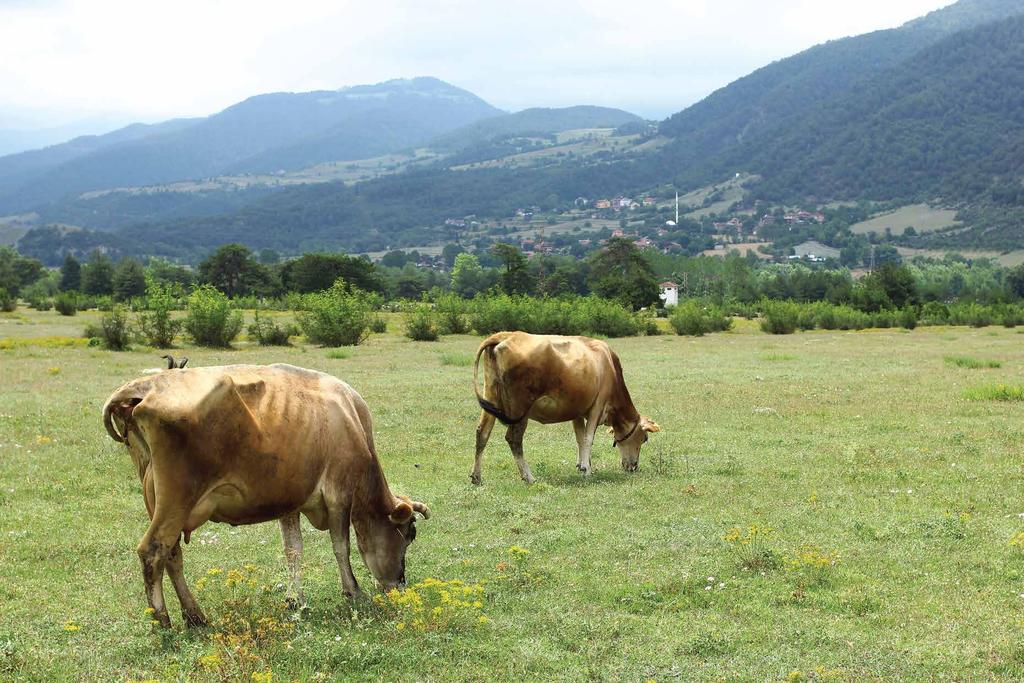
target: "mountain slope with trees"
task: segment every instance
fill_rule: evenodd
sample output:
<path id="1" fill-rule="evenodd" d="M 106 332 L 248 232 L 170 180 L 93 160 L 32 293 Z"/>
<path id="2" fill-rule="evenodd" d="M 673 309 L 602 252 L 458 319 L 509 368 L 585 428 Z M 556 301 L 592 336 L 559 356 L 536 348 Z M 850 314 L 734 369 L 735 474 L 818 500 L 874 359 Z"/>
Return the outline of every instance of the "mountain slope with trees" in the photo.
<path id="1" fill-rule="evenodd" d="M 0 173 L 0 211 L 13 213 L 81 192 L 125 186 L 151 185 L 186 179 L 202 178 L 233 172 L 293 169 L 328 160 L 364 158 L 422 143 L 446 131 L 482 118 L 503 113 L 472 94 L 433 78 L 418 78 L 330 91 L 267 94 L 253 97 L 211 116 L 173 130 L 162 127 L 155 133 L 60 159 L 59 154 L 72 148 L 61 146 L 48 154 L 58 163 L 45 163 L 42 171 L 26 178 L 20 172 Z M 42 153 L 28 153 L 30 159 L 43 159 Z M 0 159 L 1 170 L 9 162 Z"/>

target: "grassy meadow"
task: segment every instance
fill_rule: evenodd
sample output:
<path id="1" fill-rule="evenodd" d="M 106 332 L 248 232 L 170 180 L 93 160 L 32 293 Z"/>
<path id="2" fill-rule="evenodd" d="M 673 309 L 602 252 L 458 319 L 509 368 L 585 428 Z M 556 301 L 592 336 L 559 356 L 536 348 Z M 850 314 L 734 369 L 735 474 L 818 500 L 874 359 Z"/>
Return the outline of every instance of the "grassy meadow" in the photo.
<path id="1" fill-rule="evenodd" d="M 626 474 L 604 433 L 595 446 L 593 478 L 578 476 L 571 425 L 529 425 L 525 453 L 539 483 L 523 485 L 498 426 L 485 455 L 483 487 L 469 484 L 476 419 L 470 367 L 479 338 L 457 335 L 432 344 L 404 339 L 396 318 L 387 333 L 339 354 L 318 347 L 258 348 L 241 341 L 234 350 L 178 349 L 194 365 L 287 362 L 328 372 L 349 382 L 368 402 L 374 415 L 377 444 L 391 487 L 431 505 L 407 558 L 412 594 L 350 604 L 344 599 L 328 536 L 305 524 L 304 582 L 309 610 L 295 615 L 282 608 L 286 571 L 278 525 L 202 527 L 184 550 L 185 572 L 213 626 L 197 633 L 184 630 L 169 581 L 164 581 L 175 629 L 164 633 L 149 624 L 135 546 L 148 524 L 139 484 L 128 455 L 103 429 L 99 411 L 110 391 L 161 361 L 153 348 L 113 354 L 73 340 L 94 313 L 71 317 L 23 310 L 0 316 L 0 680 L 87 681 L 392 681 L 987 680 L 1024 678 L 1024 421 L 1024 338 L 1014 330 L 954 328 L 766 335 L 744 320 L 731 332 L 696 338 L 666 336 L 612 340 L 637 407 L 663 427 L 643 449 L 638 473 Z M 362 586 L 372 595 L 372 581 L 357 555 L 352 562 Z"/>

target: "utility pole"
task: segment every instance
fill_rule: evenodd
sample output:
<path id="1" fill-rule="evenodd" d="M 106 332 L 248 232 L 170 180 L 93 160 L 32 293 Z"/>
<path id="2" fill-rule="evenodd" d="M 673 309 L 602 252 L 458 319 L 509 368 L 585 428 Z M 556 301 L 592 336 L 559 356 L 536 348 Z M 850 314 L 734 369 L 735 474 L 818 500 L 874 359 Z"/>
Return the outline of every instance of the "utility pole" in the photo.
<path id="1" fill-rule="evenodd" d="M 675 195 L 675 223 L 677 227 L 679 224 L 679 201 L 678 190 L 676 190 Z"/>

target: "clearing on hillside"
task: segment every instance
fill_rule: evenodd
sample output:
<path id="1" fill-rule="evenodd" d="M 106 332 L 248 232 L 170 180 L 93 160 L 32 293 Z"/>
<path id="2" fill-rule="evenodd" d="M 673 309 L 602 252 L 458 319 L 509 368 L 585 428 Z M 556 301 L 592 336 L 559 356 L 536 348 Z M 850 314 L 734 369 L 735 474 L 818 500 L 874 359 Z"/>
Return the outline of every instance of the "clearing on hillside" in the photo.
<path id="1" fill-rule="evenodd" d="M 953 226 L 957 224 L 955 210 L 932 207 L 926 204 L 914 204 L 875 216 L 868 220 L 852 225 L 851 231 L 858 234 L 866 234 L 873 232 L 884 234 L 886 229 L 890 229 L 893 235 L 902 235 L 908 227 L 912 227 L 919 233 L 936 231 Z"/>

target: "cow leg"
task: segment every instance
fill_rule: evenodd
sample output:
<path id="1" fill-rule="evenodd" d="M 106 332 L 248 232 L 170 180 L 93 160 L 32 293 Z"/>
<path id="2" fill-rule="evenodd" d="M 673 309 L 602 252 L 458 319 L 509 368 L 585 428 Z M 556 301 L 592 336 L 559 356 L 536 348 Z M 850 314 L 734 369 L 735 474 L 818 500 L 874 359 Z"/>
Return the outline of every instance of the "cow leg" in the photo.
<path id="1" fill-rule="evenodd" d="M 481 471 L 482 457 L 483 452 L 487 444 L 493 427 L 495 423 L 495 417 L 485 411 L 481 411 L 481 415 L 476 430 L 476 442 L 475 461 L 473 470 L 470 475 L 472 483 L 476 485 L 482 485 L 482 475 Z"/>
<path id="2" fill-rule="evenodd" d="M 351 598 L 355 598 L 361 594 L 351 566 L 350 547 L 350 513 L 347 506 L 340 510 L 328 510 L 329 528 L 333 549 L 339 568 L 344 593 Z"/>
<path id="3" fill-rule="evenodd" d="M 579 446 L 579 461 L 578 468 L 585 476 L 592 476 L 591 454 L 594 440 L 603 409 L 598 411 L 592 411 L 586 420 L 586 424 L 582 436 L 582 441 Z"/>
<path id="4" fill-rule="evenodd" d="M 183 560 L 180 540 L 172 550 L 167 560 L 166 567 L 182 608 L 182 616 L 187 625 L 194 628 L 206 626 L 208 622 L 186 582 L 183 573 Z"/>
<path id="5" fill-rule="evenodd" d="M 148 603 L 153 612 L 151 617 L 166 629 L 171 625 L 163 594 L 162 581 L 166 564 L 178 542 L 186 521 L 178 516 L 162 514 L 163 512 L 158 504 L 148 530 L 139 543 L 137 550 L 142 566 L 146 594 Z"/>
<path id="6" fill-rule="evenodd" d="M 578 452 L 577 469 L 582 471 L 582 455 L 585 441 L 586 427 L 586 422 L 584 418 L 580 417 L 574 419 L 572 423 L 575 436 L 578 446 Z"/>
<path id="7" fill-rule="evenodd" d="M 522 444 L 524 435 L 529 421 L 525 418 L 519 422 L 508 427 L 505 438 L 511 449 L 522 478 L 527 484 L 532 484 L 535 480 L 525 459 Z"/>
<path id="8" fill-rule="evenodd" d="M 299 609 L 305 604 L 301 586 L 301 564 L 303 549 L 303 543 L 299 513 L 295 512 L 279 519 L 280 523 L 284 547 L 284 552 L 289 574 L 289 586 L 285 600 L 290 609 Z"/>

